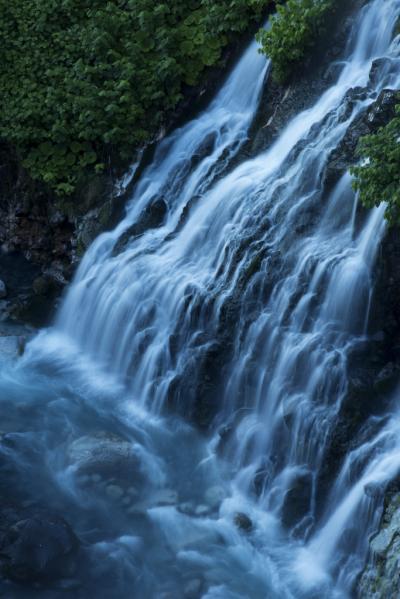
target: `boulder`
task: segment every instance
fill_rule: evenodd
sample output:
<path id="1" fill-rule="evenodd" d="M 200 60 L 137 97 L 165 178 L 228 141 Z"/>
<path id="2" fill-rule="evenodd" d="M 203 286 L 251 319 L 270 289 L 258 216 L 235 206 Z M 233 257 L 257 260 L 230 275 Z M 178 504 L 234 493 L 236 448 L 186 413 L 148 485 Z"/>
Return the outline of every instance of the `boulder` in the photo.
<path id="1" fill-rule="evenodd" d="M 1 539 L 0 565 L 3 576 L 17 582 L 26 584 L 43 583 L 57 579 L 71 576 L 76 568 L 76 560 L 80 545 L 79 541 L 70 526 L 63 518 L 38 515 L 21 520 L 10 526 Z"/>
<path id="2" fill-rule="evenodd" d="M 111 482 L 111 487 L 129 486 L 134 481 L 140 485 L 147 478 L 141 467 L 142 465 L 140 456 L 132 443 L 117 435 L 104 432 L 100 432 L 96 434 L 81 437 L 72 442 L 67 453 L 69 462 L 76 466 L 77 474 L 85 480 L 88 476 L 93 482 L 110 481 L 117 481 L 116 486 Z M 112 488 L 108 495 L 116 496 L 118 491 Z"/>

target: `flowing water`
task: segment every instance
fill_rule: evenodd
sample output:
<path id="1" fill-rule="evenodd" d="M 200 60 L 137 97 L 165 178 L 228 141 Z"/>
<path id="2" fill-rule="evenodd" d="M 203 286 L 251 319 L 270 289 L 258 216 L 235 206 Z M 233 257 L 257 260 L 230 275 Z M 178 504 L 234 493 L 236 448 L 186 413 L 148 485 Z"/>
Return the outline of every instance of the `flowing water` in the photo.
<path id="1" fill-rule="evenodd" d="M 0 379 L 4 440 L 0 448 L 5 494 L 29 506 L 40 502 L 67 518 L 82 542 L 82 556 L 76 577 L 82 582 L 72 589 L 11 590 L 14 597 L 85 597 L 179 598 L 344 598 L 349 596 L 366 557 L 368 535 L 376 528 L 380 511 L 375 494 L 366 491 L 390 480 L 400 469 L 399 413 L 394 402 L 392 413 L 371 419 L 369 439 L 360 441 L 346 457 L 335 479 L 321 492 L 319 484 L 340 408 L 348 389 L 348 355 L 367 341 L 375 257 L 385 231 L 382 206 L 366 214 L 359 210 L 348 173 L 329 191 L 324 185 L 328 159 L 358 115 L 385 89 L 400 87 L 400 45 L 393 32 L 400 13 L 400 0 L 374 0 L 366 5 L 355 19 L 343 58 L 337 65 L 338 78 L 311 107 L 294 117 L 268 148 L 251 159 L 242 150 L 268 81 L 269 64 L 252 43 L 206 111 L 159 143 L 153 160 L 138 181 L 122 222 L 115 230 L 99 237 L 87 252 L 52 327 L 35 337 L 18 363 L 3 363 Z M 201 434 L 189 423 L 193 420 L 209 428 Z M 373 77 L 369 76 L 374 59 L 387 58 L 375 64 Z"/>

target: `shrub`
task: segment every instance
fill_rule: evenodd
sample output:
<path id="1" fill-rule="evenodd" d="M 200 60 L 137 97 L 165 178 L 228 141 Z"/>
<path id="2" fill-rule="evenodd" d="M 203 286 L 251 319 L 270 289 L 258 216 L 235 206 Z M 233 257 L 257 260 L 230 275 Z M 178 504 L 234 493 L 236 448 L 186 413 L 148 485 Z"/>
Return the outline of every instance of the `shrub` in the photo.
<path id="1" fill-rule="evenodd" d="M 360 199 L 364 206 L 369 207 L 377 206 L 383 202 L 387 203 L 385 216 L 391 224 L 400 224 L 400 103 L 396 108 L 396 116 L 385 126 L 381 128 L 374 134 L 362 137 L 358 146 L 358 153 L 361 159 L 361 163 L 351 169 L 354 176 L 354 188 L 359 191 Z"/>
<path id="2" fill-rule="evenodd" d="M 286 4 L 277 6 L 277 14 L 270 20 L 271 25 L 269 30 L 262 29 L 257 33 L 257 38 L 262 47 L 261 51 L 270 57 L 272 62 L 274 78 L 282 84 L 289 79 L 295 69 L 314 45 L 316 41 L 320 36 L 327 16 L 334 4 L 333 0 L 288 0 Z"/>
<path id="3" fill-rule="evenodd" d="M 196 84 L 206 67 L 218 63 L 222 48 L 228 43 L 231 33 L 243 30 L 252 18 L 258 18 L 267 0 L 165 0 L 161 3 L 150 0 L 16 0 L 0 0 L 0 30 L 1 48 L 0 91 L 2 102 L 0 117 L 0 137 L 14 147 L 32 177 L 45 182 L 60 195 L 71 194 L 80 179 L 89 173 L 103 171 L 111 156 L 128 162 L 137 147 L 151 140 L 165 120 L 165 114 L 174 109 L 182 97 L 183 86 Z"/>

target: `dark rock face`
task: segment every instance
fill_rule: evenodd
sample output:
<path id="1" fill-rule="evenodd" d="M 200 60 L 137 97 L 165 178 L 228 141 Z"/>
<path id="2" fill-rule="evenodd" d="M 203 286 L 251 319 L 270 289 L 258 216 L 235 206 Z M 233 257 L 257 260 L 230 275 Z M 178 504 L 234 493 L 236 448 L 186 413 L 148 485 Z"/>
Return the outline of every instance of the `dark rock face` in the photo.
<path id="1" fill-rule="evenodd" d="M 65 285 L 71 278 L 79 257 L 98 234 L 115 223 L 119 219 L 124 202 L 117 194 L 110 179 L 97 179 L 89 182 L 66 204 L 41 185 L 31 180 L 19 164 L 18 159 L 6 145 L 0 144 L 0 277 L 11 292 L 8 298 L 7 317 L 39 326 L 47 324 L 53 312 L 56 301 Z M 32 282 L 38 278 L 46 279 L 46 283 L 37 283 L 33 289 Z"/>

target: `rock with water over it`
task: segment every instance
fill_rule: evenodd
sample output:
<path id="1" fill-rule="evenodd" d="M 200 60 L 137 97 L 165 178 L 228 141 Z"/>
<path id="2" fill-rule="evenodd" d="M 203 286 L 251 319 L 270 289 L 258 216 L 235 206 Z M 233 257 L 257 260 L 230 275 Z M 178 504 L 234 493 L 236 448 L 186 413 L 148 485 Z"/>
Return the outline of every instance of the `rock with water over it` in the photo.
<path id="1" fill-rule="evenodd" d="M 162 489 L 152 494 L 151 498 L 151 502 L 157 505 L 161 506 L 174 505 L 178 502 L 179 498 L 178 494 L 175 490 L 166 488 L 167 489 Z"/>
<path id="2" fill-rule="evenodd" d="M 210 507 L 215 508 L 221 504 L 226 495 L 224 488 L 218 485 L 215 485 L 207 489 L 205 493 L 205 498 L 206 502 Z"/>
<path id="3" fill-rule="evenodd" d="M 0 355 L 9 357 L 13 357 L 19 354 L 19 348 L 18 337 L 10 335 L 6 336 L 0 337 Z"/>
<path id="4" fill-rule="evenodd" d="M 7 289 L 5 283 L 0 278 L 0 299 L 4 299 L 7 295 Z"/>
<path id="5" fill-rule="evenodd" d="M 238 528 L 244 532 L 249 533 L 253 528 L 253 523 L 251 519 L 246 514 L 242 512 L 237 512 L 239 513 L 236 513 L 234 518 L 234 522 L 237 527 Z"/>
<path id="6" fill-rule="evenodd" d="M 369 497 L 375 499 L 382 498 L 384 494 L 385 490 L 385 486 L 383 484 L 377 483 L 371 483 L 373 482 L 366 484 L 364 487 L 364 493 Z"/>
<path id="7" fill-rule="evenodd" d="M 311 472 L 302 472 L 295 477 L 285 496 L 282 508 L 282 522 L 286 527 L 291 528 L 307 515 L 310 508 L 313 481 Z"/>
<path id="8" fill-rule="evenodd" d="M 150 483 L 146 469 L 143 465 L 140 453 L 133 443 L 117 435 L 104 432 L 81 437 L 72 442 L 67 453 L 69 463 L 75 466 L 80 486 L 92 486 L 102 491 L 103 495 L 115 501 L 120 501 L 124 495 L 133 484 L 139 489 L 146 488 Z"/>
<path id="9" fill-rule="evenodd" d="M 195 508 L 195 515 L 198 516 L 202 517 L 208 515 L 210 512 L 210 507 L 206 505 L 200 505 Z"/>
<path id="10" fill-rule="evenodd" d="M 124 494 L 124 491 L 119 486 L 111 484 L 106 487 L 106 491 L 108 496 L 112 499 L 117 500 L 122 498 Z"/>
<path id="11" fill-rule="evenodd" d="M 168 211 L 167 203 L 163 197 L 155 197 L 143 211 L 138 220 L 125 231 L 115 245 L 113 252 L 116 255 L 125 249 L 131 240 L 142 234 L 147 230 L 161 226 L 165 218 Z"/>

